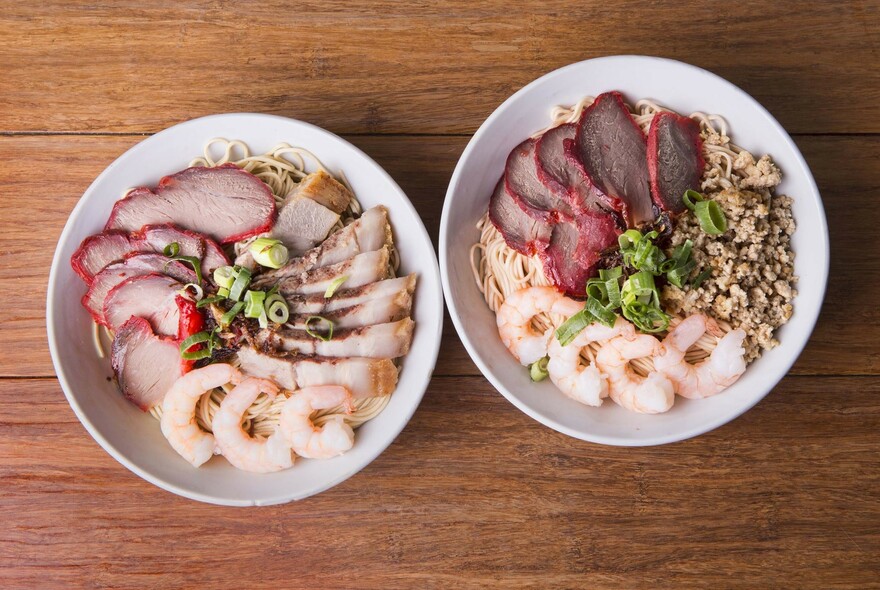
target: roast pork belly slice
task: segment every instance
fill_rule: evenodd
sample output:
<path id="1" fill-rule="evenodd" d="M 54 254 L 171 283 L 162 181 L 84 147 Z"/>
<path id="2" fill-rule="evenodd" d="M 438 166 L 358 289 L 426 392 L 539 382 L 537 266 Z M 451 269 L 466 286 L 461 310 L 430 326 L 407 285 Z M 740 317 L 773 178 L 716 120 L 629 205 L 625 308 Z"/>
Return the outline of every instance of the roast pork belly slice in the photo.
<path id="1" fill-rule="evenodd" d="M 360 218 L 329 236 L 324 242 L 308 251 L 298 258 L 293 258 L 282 268 L 262 274 L 254 280 L 255 285 L 272 284 L 280 279 L 318 268 L 338 263 L 351 258 L 360 253 L 377 250 L 385 245 L 392 245 L 392 236 L 386 208 L 378 205 L 364 212 Z"/>
<path id="2" fill-rule="evenodd" d="M 115 331 L 130 318 L 134 316 L 148 320 L 154 331 L 160 335 L 173 337 L 177 335 L 179 312 L 174 298 L 183 285 L 175 279 L 166 275 L 155 273 L 130 277 L 111 289 L 105 299 L 103 312 L 105 325 Z"/>
<path id="3" fill-rule="evenodd" d="M 390 273 L 389 264 L 390 252 L 386 246 L 378 250 L 362 253 L 348 260 L 332 265 L 318 268 L 283 279 L 278 285 L 281 293 L 285 298 L 295 295 L 323 294 L 334 281 L 345 276 L 343 285 L 347 288 L 353 288 L 358 287 L 388 278 Z"/>
<path id="4" fill-rule="evenodd" d="M 96 322 L 106 325 L 106 321 L 103 314 L 104 302 L 111 289 L 130 277 L 156 273 L 165 274 L 184 284 L 196 281 L 196 276 L 192 269 L 177 261 L 170 261 L 163 255 L 155 253 L 131 253 L 121 262 L 108 265 L 94 277 L 87 293 L 82 299 L 82 304 L 92 316 Z"/>
<path id="5" fill-rule="evenodd" d="M 270 348 L 307 355 L 335 357 L 395 358 L 403 356 L 408 352 L 412 337 L 414 323 L 409 317 L 398 321 L 352 329 L 334 330 L 332 338 L 326 341 L 317 338 L 304 330 L 284 329 L 276 331 L 264 330 L 256 339 Z M 313 323 L 312 330 L 319 330 L 321 326 Z"/>
<path id="6" fill-rule="evenodd" d="M 651 221 L 655 218 L 652 204 L 646 151 L 647 147 L 645 136 L 630 114 L 619 92 L 608 92 L 598 96 L 592 105 L 586 108 L 580 118 L 575 139 L 573 153 L 583 167 L 589 181 L 598 191 L 612 199 L 620 199 L 628 224 L 633 227 Z"/>
<path id="7" fill-rule="evenodd" d="M 503 176 L 496 186 L 491 198 L 488 212 L 490 220 L 497 230 L 501 233 L 509 247 L 525 255 L 530 256 L 545 249 L 549 241 L 552 229 L 551 224 L 532 218 L 521 209 L 512 196 L 505 188 Z"/>
<path id="8" fill-rule="evenodd" d="M 339 182 L 326 172 L 322 170 L 305 176 L 287 196 L 287 201 L 299 197 L 306 198 L 316 202 L 339 215 L 347 209 L 353 197 L 349 189 Z"/>
<path id="9" fill-rule="evenodd" d="M 616 222 L 612 216 L 605 214 L 588 212 L 580 214 L 576 223 L 563 221 L 554 226 L 548 248 L 540 254 L 545 273 L 555 286 L 569 295 L 581 298 L 586 297 L 586 282 L 595 272 L 603 251 L 616 245 L 619 231 Z"/>
<path id="10" fill-rule="evenodd" d="M 308 198 L 295 196 L 290 200 L 286 201 L 279 212 L 277 221 L 272 229 L 271 236 L 282 241 L 288 249 L 292 256 L 299 256 L 316 245 L 325 240 L 340 218 L 338 214 L 317 202 Z"/>
<path id="11" fill-rule="evenodd" d="M 509 154 L 506 164 L 504 178 L 506 190 L 523 211 L 535 219 L 548 223 L 552 223 L 561 218 L 570 218 L 574 215 L 574 211 L 562 194 L 552 191 L 543 183 L 539 177 L 536 153 L 536 140 L 528 139 L 519 145 Z"/>
<path id="12" fill-rule="evenodd" d="M 671 112 L 662 111 L 655 114 L 650 127 L 647 142 L 647 159 L 654 202 L 661 209 L 675 215 L 684 211 L 683 195 L 688 189 L 696 190 L 700 189 L 705 163 L 702 153 L 702 143 L 699 126 L 694 120 Z"/>
<path id="13" fill-rule="evenodd" d="M 258 350 L 249 346 L 244 346 L 237 352 L 242 372 L 248 375 L 270 379 L 286 390 L 292 391 L 302 387 L 325 385 L 340 385 L 347 388 L 355 398 L 363 398 L 387 395 L 393 392 L 397 382 L 398 370 L 390 359 L 302 357 L 292 354 Z"/>
<path id="14" fill-rule="evenodd" d="M 344 309 L 365 304 L 373 300 L 394 297 L 412 296 L 418 279 L 414 273 L 407 276 L 383 280 L 347 290 L 345 283 L 335 292 L 331 298 L 325 298 L 323 293 L 308 295 L 291 295 L 285 299 L 292 314 L 322 315 Z"/>
<path id="15" fill-rule="evenodd" d="M 276 213 L 275 200 L 268 186 L 256 177 L 232 164 L 213 168 L 193 167 L 161 179 L 155 191 L 144 187 L 135 189 L 115 204 L 105 228 L 134 232 L 146 225 L 168 223 L 204 234 L 221 243 L 229 243 L 268 231 L 272 226 Z"/>
<path id="16" fill-rule="evenodd" d="M 122 393 L 142 410 L 146 411 L 162 402 L 165 395 L 180 375 L 180 356 L 176 340 L 155 335 L 148 321 L 139 317 L 132 317 L 122 324 L 116 332 L 111 348 L 111 363 L 117 383 Z"/>
<path id="17" fill-rule="evenodd" d="M 564 197 L 576 214 L 581 211 L 614 210 L 614 203 L 605 195 L 596 190 L 589 182 L 581 166 L 568 156 L 565 148 L 566 142 L 573 142 L 577 129 L 576 124 L 563 124 L 547 131 L 537 140 L 535 152 L 538 174 L 542 183 L 552 191 Z"/>
<path id="18" fill-rule="evenodd" d="M 136 248 L 127 233 L 116 231 L 105 231 L 85 238 L 71 258 L 71 265 L 73 269 L 87 284 L 91 283 L 93 277 L 109 264 L 121 260 L 125 255 Z"/>
<path id="19" fill-rule="evenodd" d="M 333 322 L 335 330 L 361 327 L 398 321 L 410 315 L 412 303 L 412 293 L 402 290 L 396 293 L 383 297 L 370 299 L 361 303 L 331 311 L 323 311 L 319 314 L 326 319 Z M 291 316 L 288 323 L 299 329 L 305 329 L 309 317 L 314 317 L 315 313 L 305 313 Z"/>

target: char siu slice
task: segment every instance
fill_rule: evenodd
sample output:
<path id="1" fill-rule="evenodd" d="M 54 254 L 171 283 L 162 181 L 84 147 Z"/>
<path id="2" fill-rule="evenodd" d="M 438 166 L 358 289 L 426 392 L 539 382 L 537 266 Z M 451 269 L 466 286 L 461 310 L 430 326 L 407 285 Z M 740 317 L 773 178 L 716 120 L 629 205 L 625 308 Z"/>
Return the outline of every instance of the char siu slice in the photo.
<path id="1" fill-rule="evenodd" d="M 71 265 L 73 269 L 86 283 L 90 284 L 94 276 L 109 264 L 121 260 L 124 255 L 137 248 L 126 233 L 115 231 L 111 231 L 89 236 L 83 241 L 71 258 Z"/>
<path id="2" fill-rule="evenodd" d="M 180 356 L 176 340 L 155 335 L 148 321 L 139 317 L 130 317 L 116 332 L 111 348 L 111 363 L 120 391 L 144 412 L 161 403 L 165 395 L 180 375 Z"/>
<path id="3" fill-rule="evenodd" d="M 132 316 L 142 317 L 148 320 L 156 333 L 165 336 L 176 336 L 178 329 L 178 308 L 175 302 L 175 297 L 183 285 L 171 277 L 160 274 L 148 274 L 128 278 L 111 289 L 105 299 L 103 312 L 105 323 L 114 332 Z"/>
<path id="4" fill-rule="evenodd" d="M 699 126 L 694 120 L 671 112 L 656 113 L 652 121 L 647 140 L 647 159 L 654 201 L 659 208 L 674 215 L 684 211 L 683 195 L 688 189 L 699 190 L 705 163 L 702 154 L 702 143 Z"/>
<path id="5" fill-rule="evenodd" d="M 348 260 L 332 265 L 314 269 L 282 280 L 278 283 L 281 294 L 286 298 L 292 295 L 300 295 L 323 294 L 335 280 L 345 277 L 344 285 L 348 288 L 354 288 L 388 278 L 390 273 L 389 264 L 390 253 L 388 247 L 384 247 L 379 250 L 362 253 Z"/>
<path id="6" fill-rule="evenodd" d="M 511 151 L 506 162 L 504 180 L 506 189 L 520 207 L 532 218 L 548 223 L 552 223 L 561 218 L 572 218 L 575 214 L 569 204 L 561 195 L 550 190 L 541 181 L 539 177 L 536 155 L 536 140 L 530 138 L 523 142 Z"/>
<path id="7" fill-rule="evenodd" d="M 617 244 L 619 230 L 613 217 L 607 214 L 595 213 L 581 213 L 576 223 L 562 221 L 554 226 L 548 248 L 540 254 L 546 275 L 556 287 L 571 296 L 582 298 L 586 297 L 586 282 L 594 273 L 603 251 Z"/>
<path id="8" fill-rule="evenodd" d="M 376 299 L 385 299 L 395 297 L 412 297 L 417 279 L 415 273 L 404 277 L 382 280 L 355 288 L 346 288 L 346 283 L 342 284 L 340 289 L 335 292 L 331 298 L 325 298 L 323 292 L 310 295 L 293 295 L 286 298 L 291 314 L 323 315 L 337 311 L 365 304 Z"/>
<path id="9" fill-rule="evenodd" d="M 490 200 L 489 209 L 489 219 L 495 227 L 503 236 L 508 246 L 520 253 L 529 256 L 544 250 L 550 238 L 552 228 L 550 224 L 532 218 L 523 211 L 505 188 L 503 176 L 496 187 Z"/>
<path id="10" fill-rule="evenodd" d="M 92 316 L 96 322 L 106 325 L 106 321 L 103 314 L 104 302 L 111 289 L 130 277 L 156 273 L 165 274 L 184 284 L 196 281 L 196 276 L 191 268 L 177 261 L 170 261 L 163 255 L 155 253 L 134 253 L 127 256 L 122 262 L 110 264 L 94 277 L 87 293 L 82 299 L 82 304 Z"/>
<path id="11" fill-rule="evenodd" d="M 655 217 L 650 193 L 646 149 L 646 137 L 633 119 L 618 92 L 608 92 L 598 96 L 592 105 L 585 109 L 579 122 L 572 152 L 585 171 L 588 181 L 599 191 L 611 199 L 619 200 L 629 225 L 635 226 L 652 221 Z"/>
<path id="12" fill-rule="evenodd" d="M 605 195 L 594 189 L 587 179 L 582 167 L 578 166 L 566 153 L 565 142 L 574 140 L 577 129 L 576 124 L 564 124 L 547 131 L 537 140 L 535 153 L 539 178 L 544 185 L 552 191 L 564 197 L 568 203 L 576 212 L 585 211 L 608 211 L 614 209 L 614 204 Z"/>
<path id="13" fill-rule="evenodd" d="M 136 231 L 145 225 L 169 223 L 205 234 L 222 243 L 233 242 L 270 230 L 276 214 L 274 198 L 268 186 L 256 177 L 232 164 L 213 168 L 193 167 L 161 179 L 155 191 L 144 187 L 135 189 L 115 204 L 105 229 Z"/>
<path id="14" fill-rule="evenodd" d="M 181 229 L 169 224 L 147 225 L 134 235 L 138 238 L 137 245 L 139 250 L 162 253 L 167 245 L 177 242 L 180 248 L 179 255 L 196 257 L 202 260 L 201 267 L 202 275 L 209 278 L 215 269 L 230 264 L 229 260 L 218 244 L 206 235 L 187 230 Z"/>
<path id="15" fill-rule="evenodd" d="M 410 318 L 405 318 L 400 321 L 351 329 L 334 330 L 332 338 L 326 341 L 316 338 L 304 330 L 283 329 L 277 331 L 263 330 L 257 338 L 258 342 L 262 342 L 271 348 L 307 355 L 315 355 L 331 357 L 397 358 L 407 354 L 412 338 L 414 323 Z M 319 330 L 323 327 L 318 324 L 312 324 L 312 330 Z"/>
<path id="16" fill-rule="evenodd" d="M 386 207 L 378 206 L 365 211 L 360 218 L 329 236 L 324 242 L 308 251 L 298 258 L 293 258 L 282 268 L 264 273 L 255 279 L 255 285 L 271 284 L 280 279 L 344 261 L 364 252 L 374 251 L 393 242 Z"/>

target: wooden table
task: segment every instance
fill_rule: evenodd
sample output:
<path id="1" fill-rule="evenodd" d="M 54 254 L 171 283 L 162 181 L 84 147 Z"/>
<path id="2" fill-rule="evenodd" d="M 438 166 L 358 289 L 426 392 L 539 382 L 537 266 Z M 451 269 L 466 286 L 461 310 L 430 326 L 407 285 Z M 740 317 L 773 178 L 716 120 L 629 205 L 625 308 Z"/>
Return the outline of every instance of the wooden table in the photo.
<path id="1" fill-rule="evenodd" d="M 880 587 L 880 304 L 880 205 L 880 21 L 877 2 L 707 3 L 699 6 L 636 2 L 366 2 L 200 2 L 185 6 L 130 0 L 114 3 L 4 2 L 0 10 L 0 266 L 6 293 L 0 343 L 0 588 L 141 588 L 146 587 L 489 588 Z M 475 369 L 448 321 L 435 376 L 419 410 L 395 443 L 363 472 L 319 496 L 289 505 L 257 509 L 221 508 L 181 499 L 141 480 L 110 458 L 80 426 L 58 386 L 47 350 L 44 321 L 45 286 L 53 248 L 69 213 L 88 184 L 119 154 L 148 135 L 185 119 L 224 111 L 256 111 L 297 117 L 341 134 L 378 160 L 407 191 L 435 239 L 445 188 L 456 160 L 479 123 L 509 94 L 549 70 L 584 58 L 625 53 L 660 54 L 711 69 L 752 93 L 791 132 L 817 177 L 830 223 L 833 262 L 825 309 L 811 341 L 789 376 L 756 408 L 722 428 L 693 440 L 656 448 L 622 449 L 583 443 L 544 428 L 508 404 Z"/>

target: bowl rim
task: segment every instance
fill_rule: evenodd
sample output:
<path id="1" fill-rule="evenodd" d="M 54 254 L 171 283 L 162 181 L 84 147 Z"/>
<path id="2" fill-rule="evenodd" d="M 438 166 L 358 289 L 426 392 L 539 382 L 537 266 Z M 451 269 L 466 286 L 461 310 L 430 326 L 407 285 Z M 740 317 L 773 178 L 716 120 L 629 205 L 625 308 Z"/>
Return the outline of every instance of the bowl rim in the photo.
<path id="1" fill-rule="evenodd" d="M 438 307 L 435 311 L 439 320 L 431 340 L 429 370 L 416 377 L 419 393 L 396 425 L 392 436 L 369 452 L 355 469 L 299 493 L 274 495 L 266 499 L 236 500 L 217 495 L 195 492 L 169 482 L 140 467 L 112 444 L 88 418 L 73 393 L 73 389 L 64 372 L 60 358 L 58 339 L 53 319 L 56 312 L 52 295 L 58 287 L 59 268 L 68 262 L 61 257 L 61 245 L 70 239 L 74 221 L 87 211 L 86 198 L 93 192 L 121 161 L 131 157 L 146 145 L 163 141 L 164 137 L 181 128 L 213 121 L 245 117 L 273 120 L 303 126 L 318 134 L 323 134 L 348 146 L 389 183 L 402 199 L 404 207 L 419 221 L 417 229 L 422 240 L 434 249 L 433 243 L 420 215 L 407 195 L 387 171 L 361 149 L 338 135 L 319 126 L 290 117 L 254 112 L 231 112 L 207 115 L 179 122 L 153 134 L 136 143 L 114 159 L 88 186 L 71 212 L 58 239 L 50 268 L 46 294 L 46 320 L 49 349 L 56 377 L 67 400 L 79 421 L 95 441 L 120 464 L 141 478 L 162 489 L 188 499 L 210 504 L 239 507 L 276 505 L 304 499 L 329 489 L 354 476 L 372 462 L 390 446 L 412 419 L 426 392 L 438 359 L 443 329 L 444 297 L 438 297 Z M 437 257 L 432 255 L 432 265 L 420 261 L 419 272 L 431 274 L 442 284 Z"/>
<path id="2" fill-rule="evenodd" d="M 828 226 L 821 197 L 809 166 L 792 138 L 771 113 L 752 96 L 728 80 L 710 71 L 688 63 L 668 58 L 630 54 L 606 56 L 579 61 L 553 70 L 532 81 L 510 96 L 489 115 L 469 141 L 457 163 L 448 186 L 442 210 L 439 234 L 439 253 L 442 284 L 449 314 L 457 333 L 469 355 L 482 374 L 509 402 L 536 421 L 566 435 L 589 442 L 613 446 L 632 447 L 653 446 L 678 442 L 701 435 L 734 420 L 752 408 L 772 391 L 794 364 L 808 342 L 820 315 L 828 281 L 830 254 Z M 634 61 L 659 63 L 669 66 L 690 68 L 708 76 L 757 108 L 769 121 L 773 130 L 780 135 L 792 150 L 797 164 L 813 195 L 817 197 L 819 223 L 818 234 L 822 241 L 822 264 L 824 269 L 821 279 L 819 304 L 807 322 L 808 331 L 803 341 L 790 345 L 791 354 L 779 378 L 766 384 L 764 393 L 736 411 L 676 433 L 635 440 L 628 437 L 597 436 L 570 428 L 547 416 L 520 400 L 497 379 L 482 357 L 475 342 L 469 337 L 460 317 L 452 292 L 447 251 L 450 213 L 453 197 L 462 182 L 464 164 L 490 126 L 514 103 L 534 89 L 587 63 L 606 62 L 619 62 L 621 69 L 630 66 Z"/>

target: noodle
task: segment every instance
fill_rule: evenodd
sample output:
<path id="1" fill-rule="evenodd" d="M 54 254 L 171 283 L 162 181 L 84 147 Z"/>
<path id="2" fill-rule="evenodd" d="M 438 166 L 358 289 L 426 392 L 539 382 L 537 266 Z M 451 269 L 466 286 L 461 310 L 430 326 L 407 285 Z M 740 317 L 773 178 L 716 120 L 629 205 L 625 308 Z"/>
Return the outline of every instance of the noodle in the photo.
<path id="1" fill-rule="evenodd" d="M 515 291 L 526 287 L 550 285 L 538 256 L 525 256 L 509 247 L 501 234 L 490 221 L 487 213 L 476 223 L 481 239 L 470 248 L 470 263 L 475 281 L 489 308 L 495 313 L 506 298 Z M 733 161 L 743 149 L 729 142 L 727 123 L 721 116 L 696 112 L 690 117 L 699 123 L 701 132 L 708 138 L 704 143 L 704 156 L 709 167 L 704 174 L 704 189 L 709 181 L 723 188 L 734 186 L 733 177 L 742 175 L 733 168 Z M 578 121 L 583 111 L 593 103 L 595 97 L 587 96 L 571 107 L 556 106 L 551 110 L 549 126 L 533 134 L 533 139 L 557 126 Z M 636 101 L 632 116 L 646 134 L 656 112 L 670 110 L 650 100 L 645 99 Z M 719 339 L 706 332 L 688 351 L 685 358 L 688 362 L 695 363 L 708 357 L 714 349 Z M 541 313 L 533 318 L 532 327 L 540 333 L 551 327 L 557 328 L 568 318 Z M 654 370 L 652 358 L 641 358 L 630 363 L 636 373 L 645 376 Z M 582 357 L 591 363 L 604 342 L 595 342 L 582 350 Z M 685 318 L 673 316 L 670 323 L 672 329 Z M 725 322 L 717 322 L 725 333 L 731 330 L 731 326 Z"/>

